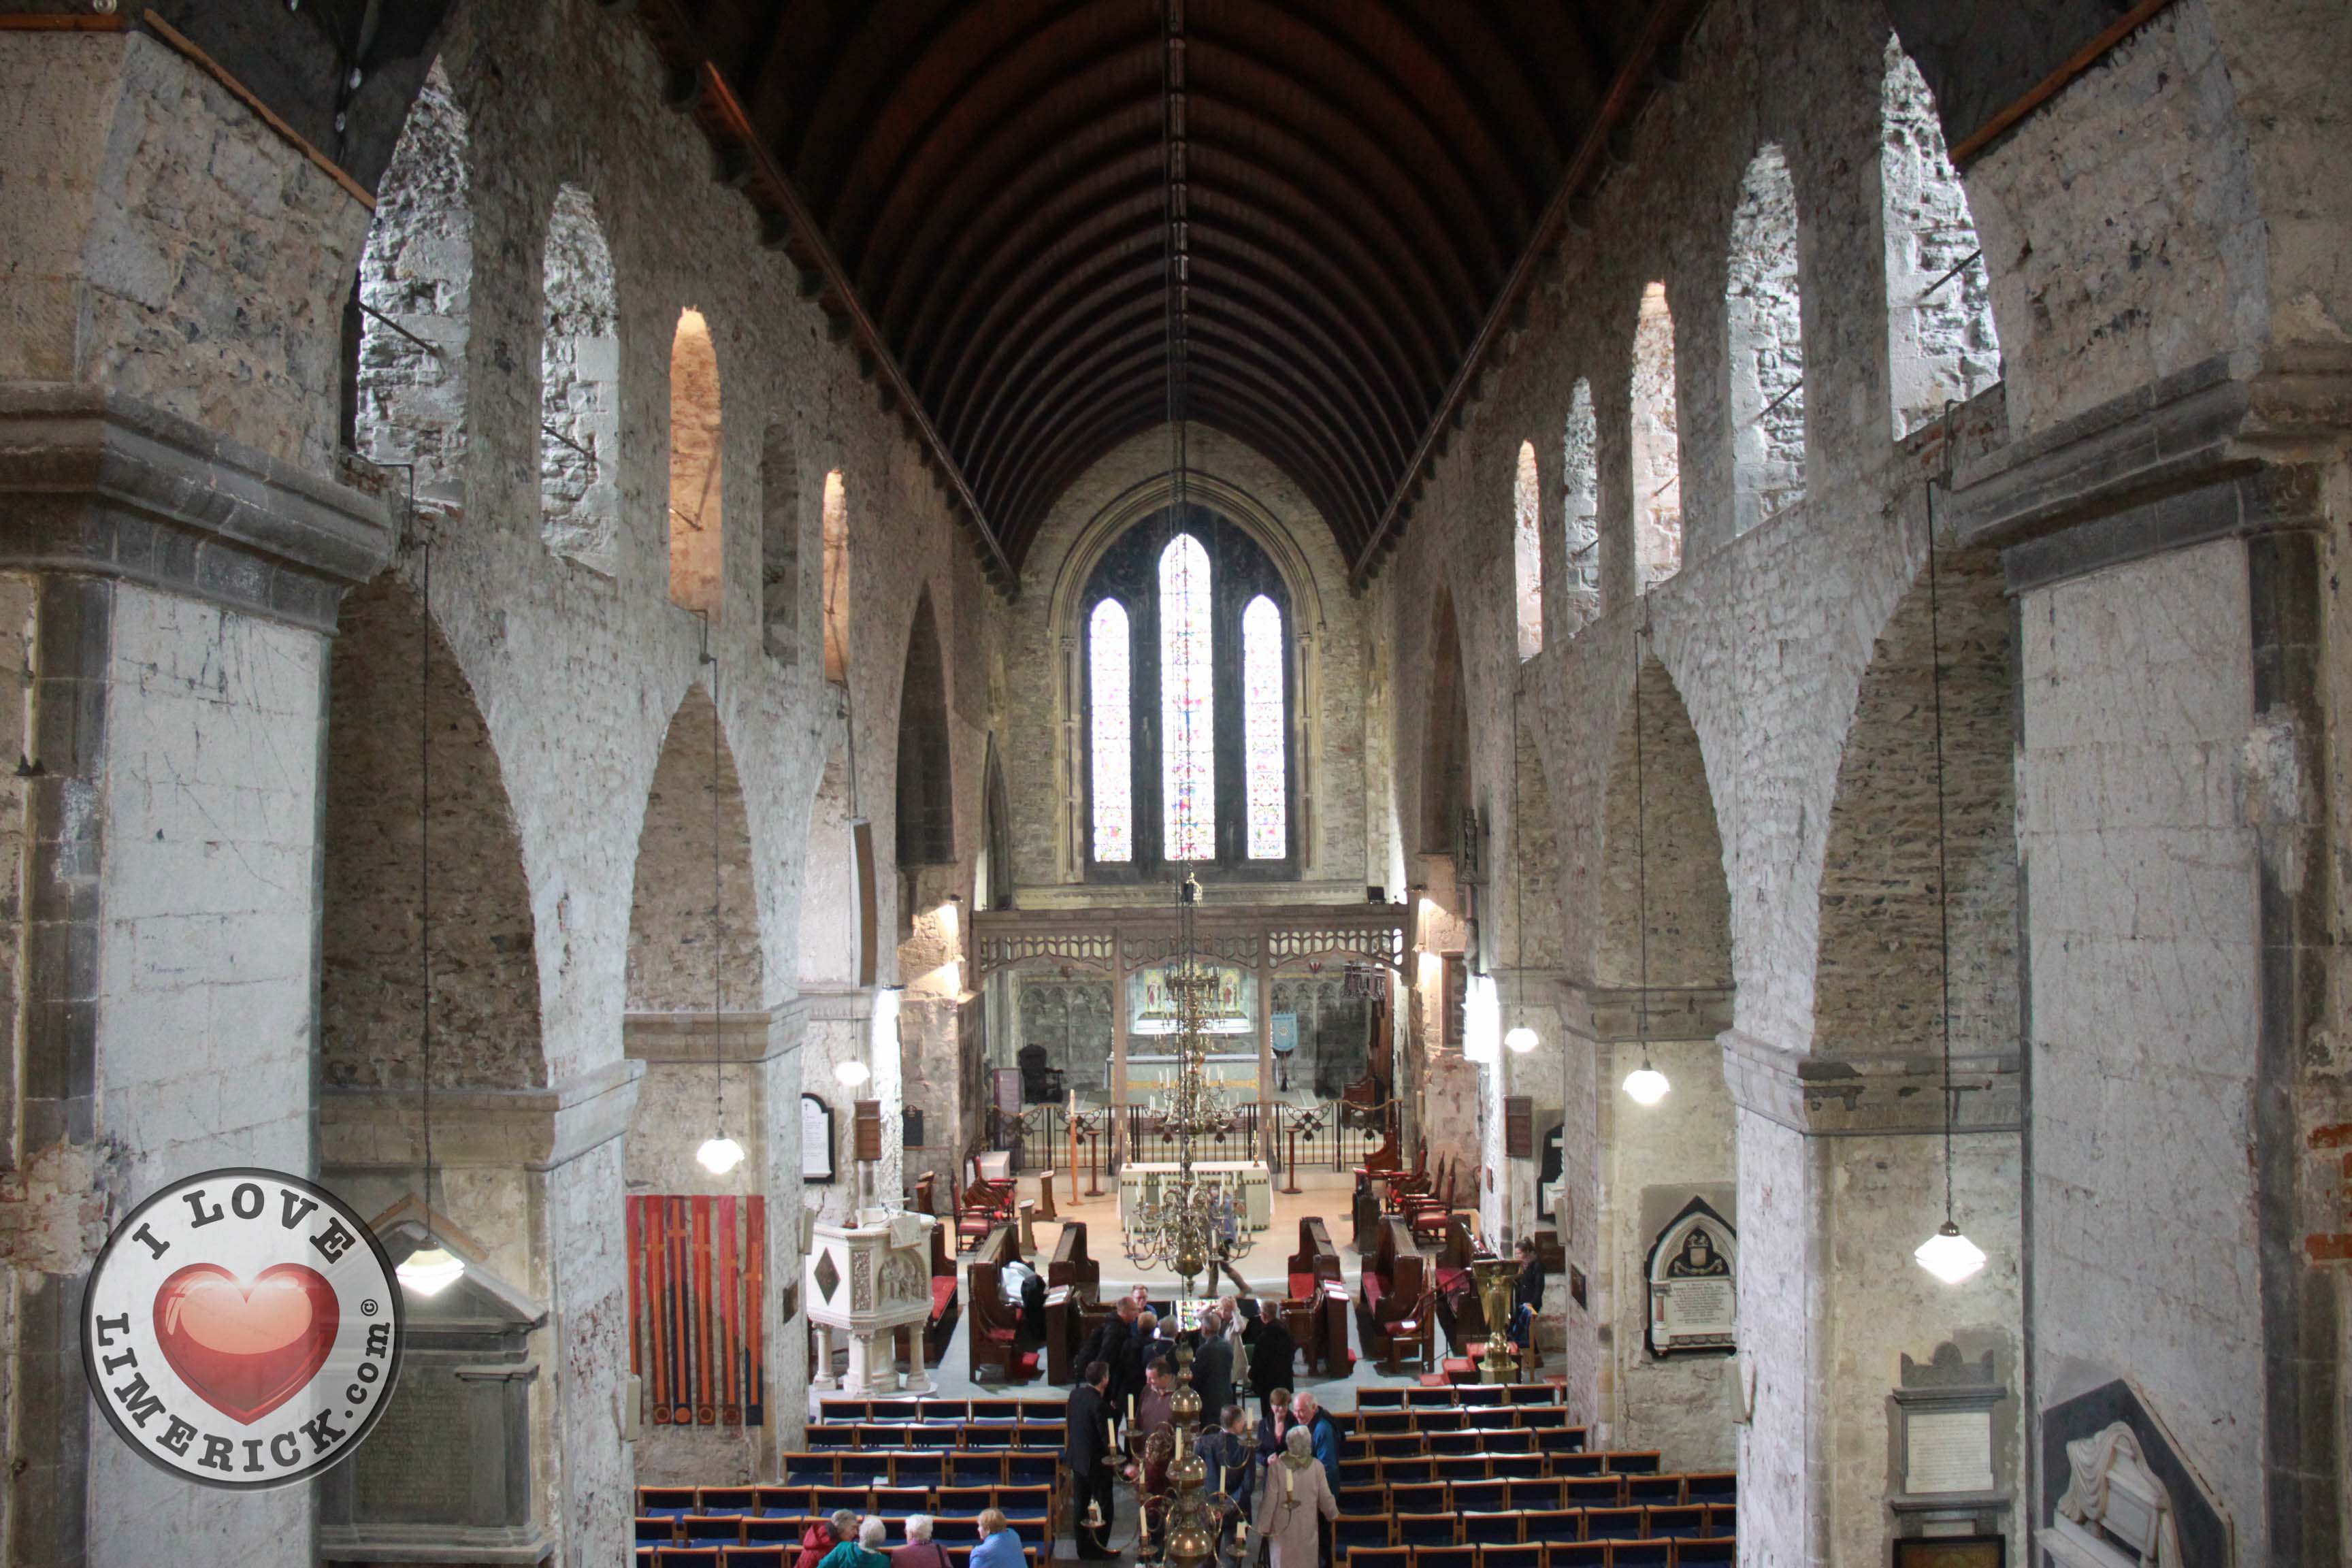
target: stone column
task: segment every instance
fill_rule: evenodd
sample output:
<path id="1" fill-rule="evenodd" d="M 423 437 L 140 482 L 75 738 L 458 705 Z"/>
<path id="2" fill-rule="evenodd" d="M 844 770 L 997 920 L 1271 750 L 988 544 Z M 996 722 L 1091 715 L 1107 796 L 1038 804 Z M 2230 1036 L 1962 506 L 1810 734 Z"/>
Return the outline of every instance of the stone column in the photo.
<path id="1" fill-rule="evenodd" d="M 15 1474 L 9 1497 L 14 1561 L 61 1564 L 151 1563 L 201 1537 L 219 1557 L 258 1564 L 308 1564 L 312 1510 L 307 1488 L 251 1495 L 236 1507 L 154 1468 L 117 1439 L 85 1393 L 79 1347 L 79 1290 L 110 1220 L 163 1183 L 213 1166 L 251 1163 L 308 1175 L 314 1166 L 310 1123 L 322 742 L 328 651 L 341 591 L 383 567 L 392 543 L 385 500 L 326 481 L 154 407 L 81 384 L 0 382 L 0 637 L 26 679 L 26 701 L 8 706 L 11 837 L 21 846 L 26 899 L 14 923 L 22 982 L 8 1037 L 22 1059 L 0 1079 L 23 1085 L 12 1181 L 23 1205 L 5 1241 Z"/>
<path id="2" fill-rule="evenodd" d="M 2197 1510 L 2226 1511 L 2240 1563 L 2334 1561 L 2344 1530 L 2345 1132 L 2352 1115 L 2329 968 L 2347 883 L 2338 867 L 2344 812 L 2337 555 L 2352 494 L 2345 450 L 2352 363 L 2335 342 L 2204 362 L 1961 466 L 1953 502 L 1961 542 L 1999 546 L 2017 609 L 2021 721 L 2016 777 L 2032 1079 L 2025 1128 L 2029 1426 L 2043 1477 L 2063 1468 L 2063 1443 L 2125 1396 L 2212 1496 L 2179 1500 L 2185 1541 L 2205 1532 Z"/>

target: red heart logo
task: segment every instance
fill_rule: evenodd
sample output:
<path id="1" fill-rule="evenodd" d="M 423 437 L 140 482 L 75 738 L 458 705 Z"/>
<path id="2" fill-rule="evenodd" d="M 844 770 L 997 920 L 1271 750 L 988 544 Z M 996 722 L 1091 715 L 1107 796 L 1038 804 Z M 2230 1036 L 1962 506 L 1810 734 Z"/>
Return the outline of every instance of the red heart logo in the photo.
<path id="1" fill-rule="evenodd" d="M 158 1291 L 153 1310 L 156 1339 L 168 1363 L 185 1384 L 213 1407 L 239 1423 L 249 1425 L 278 1407 L 309 1383 L 331 1352 L 341 1321 L 337 1298 L 325 1278 L 300 1263 L 280 1263 L 265 1269 L 247 1287 L 216 1265 L 202 1263 L 184 1267 L 167 1279 Z"/>

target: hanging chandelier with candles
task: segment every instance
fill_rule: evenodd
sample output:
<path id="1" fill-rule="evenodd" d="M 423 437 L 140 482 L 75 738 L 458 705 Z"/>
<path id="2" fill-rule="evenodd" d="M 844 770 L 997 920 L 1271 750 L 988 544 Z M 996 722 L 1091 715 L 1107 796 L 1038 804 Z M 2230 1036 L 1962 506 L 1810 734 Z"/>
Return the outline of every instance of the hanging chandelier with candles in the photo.
<path id="1" fill-rule="evenodd" d="M 1147 1184 L 1122 1214 L 1122 1247 L 1129 1261 L 1139 1268 L 1163 1268 L 1178 1275 L 1189 1297 L 1194 1279 L 1251 1249 L 1251 1234 L 1243 1223 L 1238 1188 L 1206 1179 L 1195 1168 L 1196 1151 L 1202 1141 L 1230 1134 L 1236 1118 L 1208 1081 L 1209 1017 L 1218 977 L 1199 953 L 1196 927 L 1201 887 L 1187 867 L 1178 881 L 1176 952 L 1167 977 L 1175 1026 L 1170 1037 L 1174 1064 L 1173 1085 L 1157 1107 L 1163 1130 L 1177 1144 L 1177 1168 L 1173 1174 Z M 1185 42 L 1181 0 L 1169 0 L 1164 17 L 1163 131 L 1165 153 L 1166 389 L 1171 486 L 1168 529 L 1171 536 L 1184 517 L 1187 485 L 1184 394 L 1187 292 L 1189 284 Z M 1188 753 L 1192 708 L 1182 708 Z"/>

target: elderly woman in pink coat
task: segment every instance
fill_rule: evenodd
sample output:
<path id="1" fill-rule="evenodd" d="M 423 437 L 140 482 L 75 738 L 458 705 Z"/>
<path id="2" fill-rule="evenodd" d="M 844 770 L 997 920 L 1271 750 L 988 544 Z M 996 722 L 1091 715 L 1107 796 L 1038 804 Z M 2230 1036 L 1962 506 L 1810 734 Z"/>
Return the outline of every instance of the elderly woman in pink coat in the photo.
<path id="1" fill-rule="evenodd" d="M 1337 1518 L 1336 1500 L 1313 1450 L 1311 1436 L 1304 1426 L 1294 1426 L 1286 1436 L 1283 1453 L 1269 1464 L 1260 1482 L 1255 1526 L 1270 1546 L 1270 1568 L 1318 1568 L 1320 1550 L 1318 1521 Z"/>

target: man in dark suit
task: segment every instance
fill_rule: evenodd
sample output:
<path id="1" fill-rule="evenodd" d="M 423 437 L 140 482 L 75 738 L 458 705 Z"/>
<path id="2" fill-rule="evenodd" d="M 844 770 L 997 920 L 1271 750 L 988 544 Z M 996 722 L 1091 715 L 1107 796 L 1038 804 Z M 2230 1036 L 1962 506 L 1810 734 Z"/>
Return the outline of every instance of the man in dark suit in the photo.
<path id="1" fill-rule="evenodd" d="M 1249 1375 L 1252 1387 L 1259 1395 L 1262 1412 L 1269 1408 L 1267 1402 L 1275 1389 L 1288 1389 L 1293 1383 L 1297 1349 L 1293 1337 L 1276 1316 L 1265 1312 L 1261 1306 L 1255 1335 L 1247 1338 Z"/>
<path id="2" fill-rule="evenodd" d="M 1111 1409 L 1107 1394 L 1109 1368 L 1098 1358 L 1085 1367 L 1082 1382 L 1070 1397 L 1066 1412 L 1064 1463 L 1073 1478 L 1072 1515 L 1077 1557 L 1086 1561 L 1108 1561 L 1118 1555 L 1106 1542 L 1113 1514 L 1113 1484 L 1118 1457 L 1111 1445 Z"/>
<path id="3" fill-rule="evenodd" d="M 1220 1415 L 1232 1400 L 1234 1363 L 1233 1342 L 1226 1335 L 1222 1308 L 1213 1308 L 1204 1312 L 1200 1325 L 1200 1342 L 1192 1363 L 1192 1382 L 1201 1400 L 1204 1428 L 1208 1427 L 1214 1413 Z"/>

